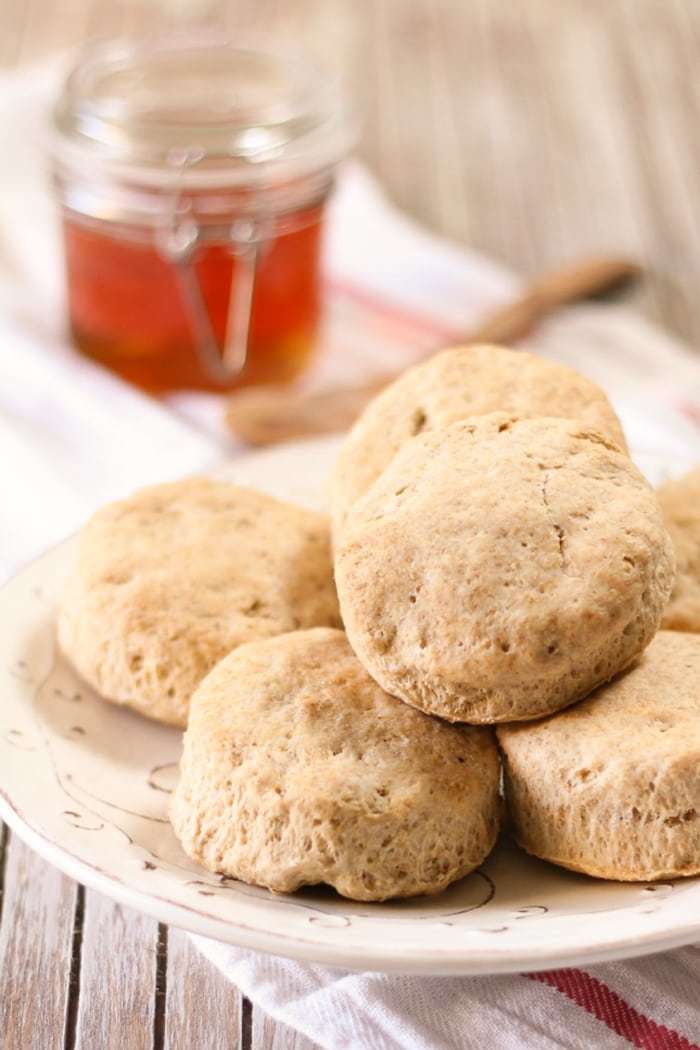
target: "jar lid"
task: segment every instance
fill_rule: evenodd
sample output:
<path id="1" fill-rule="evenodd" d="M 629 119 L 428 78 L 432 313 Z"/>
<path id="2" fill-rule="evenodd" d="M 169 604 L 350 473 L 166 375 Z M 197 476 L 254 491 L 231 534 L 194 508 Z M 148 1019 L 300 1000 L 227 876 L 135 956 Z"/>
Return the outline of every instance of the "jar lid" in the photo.
<path id="1" fill-rule="evenodd" d="M 348 150 L 356 138 L 356 128 L 338 86 L 309 66 L 271 53 L 242 49 L 210 38 L 165 38 L 103 44 L 89 50 L 68 77 L 53 114 L 53 150 L 56 160 L 74 168 L 92 164 L 157 186 L 172 177 L 173 169 L 186 172 L 187 185 L 233 185 L 258 180 L 295 178 L 333 166 Z"/>

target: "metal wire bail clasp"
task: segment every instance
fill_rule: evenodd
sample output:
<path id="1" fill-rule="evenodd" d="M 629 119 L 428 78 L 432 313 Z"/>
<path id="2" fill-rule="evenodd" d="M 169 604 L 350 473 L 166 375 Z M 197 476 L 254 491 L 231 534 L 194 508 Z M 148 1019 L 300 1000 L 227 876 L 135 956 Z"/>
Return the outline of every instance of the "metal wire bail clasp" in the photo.
<path id="1" fill-rule="evenodd" d="M 175 268 L 192 331 L 199 364 L 209 379 L 216 384 L 223 384 L 239 376 L 245 367 L 248 357 L 250 324 L 256 275 L 261 250 L 269 236 L 269 221 L 255 217 L 238 217 L 229 226 L 227 239 L 234 262 L 223 348 L 219 346 L 195 266 L 196 253 L 203 240 L 202 228 L 193 213 L 191 201 L 183 194 L 184 173 L 203 159 L 205 152 L 195 147 L 185 150 L 173 150 L 167 160 L 175 175 L 166 220 L 157 232 L 157 244 L 160 252 Z"/>

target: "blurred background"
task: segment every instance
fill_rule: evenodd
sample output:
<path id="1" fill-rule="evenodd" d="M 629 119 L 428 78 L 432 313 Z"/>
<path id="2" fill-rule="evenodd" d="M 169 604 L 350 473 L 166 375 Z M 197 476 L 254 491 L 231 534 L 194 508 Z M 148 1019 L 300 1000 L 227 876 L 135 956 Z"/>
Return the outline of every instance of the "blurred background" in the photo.
<path id="1" fill-rule="evenodd" d="M 204 23 L 221 26 L 232 35 L 257 29 L 263 39 L 301 42 L 316 58 L 342 68 L 363 112 L 364 126 L 359 152 L 396 204 L 435 230 L 505 262 L 525 276 L 566 259 L 608 251 L 629 253 L 652 272 L 634 295 L 640 310 L 694 344 L 700 342 L 700 315 L 695 308 L 700 257 L 700 81 L 697 76 L 700 35 L 700 6 L 690 0 L 391 0 L 61 0 L 0 0 L 0 63 L 6 70 L 43 62 L 58 51 L 92 39 Z"/>
<path id="2" fill-rule="evenodd" d="M 78 524 L 98 504 L 144 484 L 200 469 L 245 447 L 345 429 L 378 385 L 439 347 L 482 340 L 527 346 L 585 372 L 604 387 L 621 417 L 632 448 L 672 464 L 692 463 L 700 436 L 700 311 L 696 310 L 700 257 L 700 5 L 691 0 L 222 0 L 0 0 L 0 440 L 5 450 L 5 484 L 32 476 L 33 484 L 17 484 L 14 520 L 0 520 L 0 573 L 9 572 Z M 236 81 L 238 61 L 225 58 L 218 81 L 205 59 L 197 86 L 178 73 L 157 83 L 142 71 L 76 81 L 85 88 L 61 103 L 70 131 L 49 137 L 50 115 L 67 71 L 83 58 L 87 45 L 123 38 L 148 40 L 145 53 L 174 33 L 189 46 L 203 29 L 219 44 L 303 57 L 300 69 L 321 71 L 303 122 L 283 124 L 283 154 L 308 116 L 315 130 L 304 147 L 322 187 L 305 191 L 306 178 L 244 151 L 229 169 L 276 192 L 301 184 L 293 202 L 261 208 L 300 229 L 271 235 L 248 257 L 243 243 L 222 242 L 246 211 L 237 196 L 208 220 L 193 185 L 182 196 L 203 225 L 220 223 L 206 244 L 197 240 L 184 268 L 162 253 L 161 232 L 169 230 L 171 128 L 189 138 L 216 115 L 217 149 L 191 169 L 193 178 L 228 178 L 231 135 L 268 134 L 259 110 L 230 115 L 248 90 Z M 564 310 L 561 296 L 532 323 L 482 329 L 496 311 L 509 310 L 539 276 L 564 268 L 591 259 L 616 260 L 639 270 L 622 295 L 586 303 L 579 287 Z M 138 150 L 101 183 L 101 151 L 133 144 L 129 84 L 156 122 L 147 114 L 140 150 L 159 142 L 158 190 L 145 192 Z M 360 127 L 328 153 L 335 80 L 342 84 Z M 242 381 L 215 375 L 235 331 L 249 351 Z M 209 344 L 215 364 L 205 382 L 192 381 L 205 372 L 201 350 Z M 52 504 L 53 535 L 48 535 L 41 507 Z M 290 382 L 276 397 L 256 384 Z M 203 124 L 188 124 L 191 98 Z"/>

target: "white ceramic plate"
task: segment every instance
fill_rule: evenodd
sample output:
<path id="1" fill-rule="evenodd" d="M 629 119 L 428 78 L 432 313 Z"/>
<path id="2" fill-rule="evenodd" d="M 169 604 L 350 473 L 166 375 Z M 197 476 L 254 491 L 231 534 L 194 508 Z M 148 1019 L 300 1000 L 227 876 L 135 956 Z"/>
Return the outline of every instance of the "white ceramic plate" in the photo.
<path id="1" fill-rule="evenodd" d="M 535 861 L 504 840 L 483 868 L 437 897 L 377 905 L 353 903 L 321 889 L 284 897 L 211 875 L 185 857 L 167 821 L 167 805 L 180 752 L 181 734 L 104 703 L 71 672 L 54 647 L 55 604 L 71 553 L 70 540 L 28 567 L 0 593 L 0 816 L 37 851 L 68 874 L 118 900 L 172 924 L 237 945 L 347 968 L 426 973 L 476 974 L 547 968 L 642 954 L 700 939 L 700 879 L 653 885 L 624 885 L 593 880 Z M 226 476 L 317 506 L 335 443 L 324 441 L 249 456 L 235 463 Z M 664 465 L 641 463 L 656 482 Z"/>

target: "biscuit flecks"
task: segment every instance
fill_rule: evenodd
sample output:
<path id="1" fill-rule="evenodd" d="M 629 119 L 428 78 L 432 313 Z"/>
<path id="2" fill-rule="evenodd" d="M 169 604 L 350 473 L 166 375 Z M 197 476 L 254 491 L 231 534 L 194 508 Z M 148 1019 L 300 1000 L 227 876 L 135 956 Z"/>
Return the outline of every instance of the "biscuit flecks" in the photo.
<path id="1" fill-rule="evenodd" d="M 489 723 L 541 717 L 577 700 L 630 664 L 653 637 L 672 587 L 675 561 L 656 496 L 625 453 L 572 422 L 560 418 L 515 419 L 500 412 L 426 432 L 405 443 L 388 467 L 350 511 L 336 545 L 336 580 L 344 622 L 352 647 L 373 677 L 389 692 L 426 711 L 452 721 Z"/>
<path id="2" fill-rule="evenodd" d="M 57 630 L 60 646 L 84 678 L 105 698 L 132 707 L 153 719 L 185 726 L 191 693 L 216 662 L 238 644 L 302 627 L 340 624 L 332 571 L 328 522 L 324 516 L 227 483 L 196 478 L 146 489 L 130 498 L 104 507 L 89 521 L 80 534 L 76 560 L 62 602 Z"/>
<path id="3" fill-rule="evenodd" d="M 645 881 L 700 873 L 700 635 L 660 631 L 635 666 L 574 707 L 536 723 L 498 726 L 497 734 L 504 755 L 506 794 L 515 836 L 525 849 L 542 859 L 598 877 L 624 881 Z"/>
<path id="4" fill-rule="evenodd" d="M 342 448 L 328 487 L 334 532 L 338 533 L 352 504 L 364 493 L 382 472 L 405 441 L 418 434 L 463 419 L 501 410 L 521 418 L 545 415 L 576 419 L 595 434 L 595 439 L 627 450 L 623 430 L 603 391 L 593 382 L 568 367 L 527 352 L 492 346 L 469 346 L 446 350 L 404 373 L 372 401 L 355 423 Z"/>
<path id="5" fill-rule="evenodd" d="M 435 893 L 474 869 L 492 849 L 500 823 L 499 762 L 494 736 L 488 728 L 456 728 L 420 713 L 384 693 L 362 668 L 341 631 L 319 628 L 246 644 L 221 661 L 195 692 L 185 738 L 180 781 L 171 802 L 171 820 L 186 852 L 208 869 L 283 893 L 307 884 L 329 883 L 345 896 L 363 901 Z"/>

